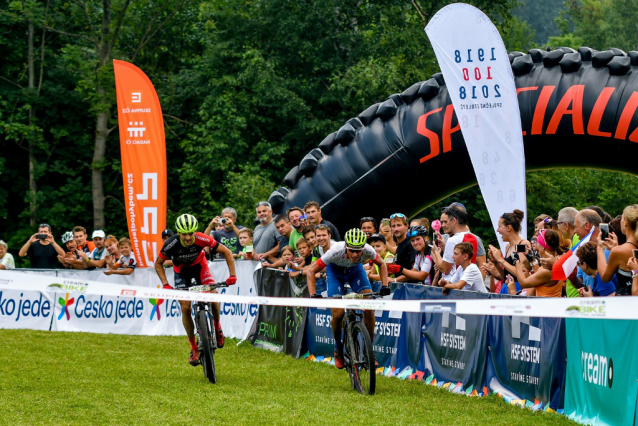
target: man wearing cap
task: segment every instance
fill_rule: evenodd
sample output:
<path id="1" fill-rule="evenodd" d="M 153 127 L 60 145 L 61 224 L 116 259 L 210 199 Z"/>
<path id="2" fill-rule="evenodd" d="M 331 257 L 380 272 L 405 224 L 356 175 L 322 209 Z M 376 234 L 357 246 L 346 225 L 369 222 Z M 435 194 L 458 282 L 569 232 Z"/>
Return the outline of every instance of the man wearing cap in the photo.
<path id="1" fill-rule="evenodd" d="M 106 236 L 104 230 L 95 230 L 92 235 L 92 240 L 96 248 L 88 255 L 82 251 L 78 251 L 78 253 L 82 258 L 83 265 L 85 269 L 104 268 L 106 264 L 106 257 L 108 253 L 104 246 L 104 240 Z"/>
<path id="2" fill-rule="evenodd" d="M 253 240 L 254 252 L 253 259 L 258 260 L 267 259 L 269 256 L 276 257 L 278 252 L 278 237 L 279 235 L 276 229 L 272 214 L 272 209 L 270 203 L 262 201 L 257 204 L 256 209 L 257 217 L 260 223 L 255 227 L 253 235 Z"/>
<path id="3" fill-rule="evenodd" d="M 174 235 L 174 232 L 170 229 L 165 229 L 162 233 L 161 235 L 163 242 L 166 242 L 170 237 Z M 172 267 L 173 263 L 172 259 L 171 259 L 164 261 L 163 266 L 166 268 Z"/>

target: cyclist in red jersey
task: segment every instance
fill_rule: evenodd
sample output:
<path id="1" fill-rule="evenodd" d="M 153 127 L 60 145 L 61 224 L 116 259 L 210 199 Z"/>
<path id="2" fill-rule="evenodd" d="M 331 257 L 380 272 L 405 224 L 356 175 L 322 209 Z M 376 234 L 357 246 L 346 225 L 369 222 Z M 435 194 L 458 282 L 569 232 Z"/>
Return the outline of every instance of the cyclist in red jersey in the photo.
<path id="1" fill-rule="evenodd" d="M 197 232 L 198 224 L 197 219 L 193 216 L 186 213 L 177 218 L 175 226 L 177 233 L 166 240 L 155 263 L 155 269 L 165 289 L 173 289 L 168 282 L 163 264 L 168 260 L 172 260 L 175 279 L 175 290 L 186 290 L 190 287 L 197 285 L 208 285 L 213 284 L 214 280 L 208 266 L 204 251 L 204 247 L 209 247 L 213 252 L 217 252 L 223 255 L 229 268 L 230 276 L 226 281 L 226 285 L 232 285 L 236 283 L 236 276 L 234 259 L 231 251 L 211 237 L 201 232 Z M 194 366 L 199 365 L 199 353 L 194 334 L 194 325 L 191 313 L 191 302 L 182 300 L 180 303 L 182 311 L 182 318 L 191 348 L 189 363 Z M 220 309 L 218 303 L 211 303 L 218 348 L 224 347 L 224 337 L 220 322 Z"/>

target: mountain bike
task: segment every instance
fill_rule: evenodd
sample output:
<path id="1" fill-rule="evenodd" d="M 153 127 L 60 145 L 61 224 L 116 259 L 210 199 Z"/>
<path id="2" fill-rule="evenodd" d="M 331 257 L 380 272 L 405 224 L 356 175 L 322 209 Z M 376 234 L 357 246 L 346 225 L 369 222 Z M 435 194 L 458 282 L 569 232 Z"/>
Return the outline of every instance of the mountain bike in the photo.
<path id="1" fill-rule="evenodd" d="M 371 338 L 363 321 L 363 311 L 352 309 L 346 309 L 343 321 L 344 339 L 343 343 L 344 351 L 344 365 L 349 374 L 352 388 L 363 394 L 374 395 L 376 386 L 376 374 L 374 353 Z M 333 296 L 333 298 L 350 299 L 354 299 L 375 298 L 379 293 L 365 293 L 364 294 L 352 293 L 341 296 Z"/>
<path id="2" fill-rule="evenodd" d="M 196 301 L 193 308 L 199 354 L 200 354 L 200 362 L 203 367 L 204 375 L 211 383 L 215 384 L 217 380 L 214 359 L 214 353 L 217 348 L 217 343 L 213 317 L 210 303 L 201 301 Z M 190 287 L 189 291 L 201 293 L 211 293 L 214 289 L 227 287 L 226 283 L 216 283 L 211 285 L 202 285 Z"/>

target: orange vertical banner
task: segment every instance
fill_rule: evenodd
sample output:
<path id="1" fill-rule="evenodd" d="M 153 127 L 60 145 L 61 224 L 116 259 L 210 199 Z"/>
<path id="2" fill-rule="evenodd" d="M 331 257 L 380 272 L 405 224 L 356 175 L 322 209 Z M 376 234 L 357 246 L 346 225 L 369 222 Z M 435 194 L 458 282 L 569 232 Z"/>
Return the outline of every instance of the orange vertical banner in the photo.
<path id="1" fill-rule="evenodd" d="M 140 267 L 152 266 L 162 246 L 161 232 L 166 228 L 167 174 L 165 137 L 163 118 L 160 103 L 156 92 L 150 80 L 138 67 L 124 61 L 114 60 L 114 64 L 121 151 L 124 194 L 127 220 L 133 252 Z"/>

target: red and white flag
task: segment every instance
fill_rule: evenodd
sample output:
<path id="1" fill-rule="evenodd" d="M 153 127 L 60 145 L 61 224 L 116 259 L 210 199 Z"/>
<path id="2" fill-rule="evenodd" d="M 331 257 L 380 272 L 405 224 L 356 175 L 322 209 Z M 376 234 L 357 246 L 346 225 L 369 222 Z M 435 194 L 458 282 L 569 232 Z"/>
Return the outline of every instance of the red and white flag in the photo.
<path id="1" fill-rule="evenodd" d="M 553 266 L 552 271 L 552 279 L 561 281 L 563 280 L 567 280 L 577 266 L 578 258 L 576 255 L 578 248 L 582 245 L 586 244 L 590 240 L 595 228 L 591 228 L 593 229 L 575 246 L 571 248 L 571 250 L 562 255 Z"/>

